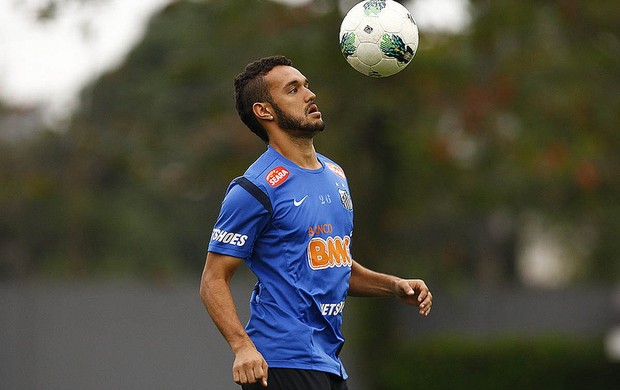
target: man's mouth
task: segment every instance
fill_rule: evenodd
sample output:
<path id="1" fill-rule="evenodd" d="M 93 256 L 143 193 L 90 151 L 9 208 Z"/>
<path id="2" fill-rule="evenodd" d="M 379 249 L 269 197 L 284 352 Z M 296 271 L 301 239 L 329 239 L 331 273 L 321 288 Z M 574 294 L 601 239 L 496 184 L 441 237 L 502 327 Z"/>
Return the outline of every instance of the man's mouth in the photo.
<path id="1" fill-rule="evenodd" d="M 314 103 L 313 103 L 309 105 L 307 109 L 307 115 L 316 114 L 320 115 L 320 111 L 318 110 L 318 106 Z"/>

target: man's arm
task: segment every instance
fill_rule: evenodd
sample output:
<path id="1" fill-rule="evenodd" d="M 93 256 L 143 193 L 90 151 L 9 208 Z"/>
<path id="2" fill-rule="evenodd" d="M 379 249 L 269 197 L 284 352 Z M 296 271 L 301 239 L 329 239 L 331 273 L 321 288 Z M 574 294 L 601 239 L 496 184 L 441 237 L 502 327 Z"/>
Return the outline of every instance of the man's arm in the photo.
<path id="1" fill-rule="evenodd" d="M 267 387 L 267 363 L 257 349 L 245 330 L 239 319 L 232 296 L 230 288 L 230 282 L 234 273 L 242 262 L 239 258 L 209 252 L 207 256 L 200 286 L 200 295 L 204 305 L 216 326 L 229 344 L 235 355 L 233 366 L 233 379 L 239 384 L 254 383 L 260 380 L 263 386 Z"/>
<path id="2" fill-rule="evenodd" d="M 430 312 L 432 305 L 432 294 L 422 279 L 402 279 L 395 276 L 379 273 L 364 267 L 353 260 L 349 285 L 348 295 L 353 296 L 373 297 L 392 296 L 397 296 L 406 303 L 411 305 L 418 306 L 420 315 L 427 316 Z"/>

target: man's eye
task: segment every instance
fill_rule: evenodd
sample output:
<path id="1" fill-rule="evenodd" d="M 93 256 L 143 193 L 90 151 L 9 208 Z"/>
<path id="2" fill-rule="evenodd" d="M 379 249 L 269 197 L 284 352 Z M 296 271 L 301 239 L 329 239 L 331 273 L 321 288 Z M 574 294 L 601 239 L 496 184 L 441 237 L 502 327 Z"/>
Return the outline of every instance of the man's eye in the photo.
<path id="1" fill-rule="evenodd" d="M 297 88 L 292 88 L 289 93 L 296 93 L 297 92 Z"/>

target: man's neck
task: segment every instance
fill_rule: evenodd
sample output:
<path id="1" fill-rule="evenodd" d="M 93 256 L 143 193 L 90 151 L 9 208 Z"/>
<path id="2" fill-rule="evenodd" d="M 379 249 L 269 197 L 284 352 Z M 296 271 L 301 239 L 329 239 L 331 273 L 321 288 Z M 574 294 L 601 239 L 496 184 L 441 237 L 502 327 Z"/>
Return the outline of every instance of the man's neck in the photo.
<path id="1" fill-rule="evenodd" d="M 283 156 L 300 167 L 306 169 L 318 169 L 322 166 L 318 160 L 312 139 L 287 137 L 275 140 L 271 140 L 269 145 Z"/>

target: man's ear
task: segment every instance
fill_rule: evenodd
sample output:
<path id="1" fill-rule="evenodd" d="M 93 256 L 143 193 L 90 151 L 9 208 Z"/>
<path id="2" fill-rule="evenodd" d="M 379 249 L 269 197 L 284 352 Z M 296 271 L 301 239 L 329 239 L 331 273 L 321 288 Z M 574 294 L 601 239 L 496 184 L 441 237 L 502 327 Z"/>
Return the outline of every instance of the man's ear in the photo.
<path id="1" fill-rule="evenodd" d="M 264 102 L 257 102 L 253 104 L 253 111 L 255 116 L 260 120 L 266 120 L 270 121 L 274 119 L 273 108 L 270 103 Z"/>

